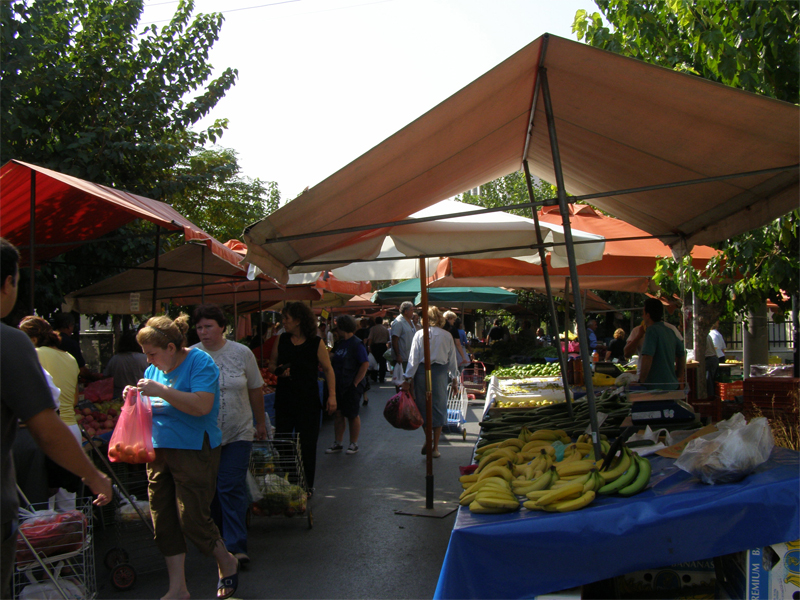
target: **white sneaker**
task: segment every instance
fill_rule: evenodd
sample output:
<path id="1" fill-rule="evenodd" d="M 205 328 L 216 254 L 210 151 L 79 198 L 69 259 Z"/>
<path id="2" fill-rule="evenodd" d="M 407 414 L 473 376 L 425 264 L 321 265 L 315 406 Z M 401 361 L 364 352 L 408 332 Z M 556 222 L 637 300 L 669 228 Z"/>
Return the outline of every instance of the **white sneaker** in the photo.
<path id="1" fill-rule="evenodd" d="M 326 455 L 327 454 L 338 453 L 342 451 L 343 450 L 343 446 L 339 443 L 338 442 L 334 442 L 330 447 L 325 450 Z"/>
<path id="2" fill-rule="evenodd" d="M 351 442 L 346 452 L 346 454 L 351 455 L 356 453 L 360 450 L 357 444 Z"/>

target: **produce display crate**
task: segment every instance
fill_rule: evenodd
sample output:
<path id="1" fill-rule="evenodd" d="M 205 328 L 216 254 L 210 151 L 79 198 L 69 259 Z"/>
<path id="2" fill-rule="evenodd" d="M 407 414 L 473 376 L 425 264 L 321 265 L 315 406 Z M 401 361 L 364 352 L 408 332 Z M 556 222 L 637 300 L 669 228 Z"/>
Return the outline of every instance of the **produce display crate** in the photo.
<path id="1" fill-rule="evenodd" d="M 770 417 L 785 416 L 796 423 L 798 419 L 798 397 L 800 393 L 800 378 L 788 377 L 754 377 L 746 379 L 743 383 L 744 404 L 757 406 L 765 416 Z"/>
<path id="2" fill-rule="evenodd" d="M 725 383 L 717 383 L 716 385 L 717 395 L 721 401 L 735 401 L 735 396 L 742 396 L 744 393 L 744 381 L 735 381 L 737 382 Z"/>

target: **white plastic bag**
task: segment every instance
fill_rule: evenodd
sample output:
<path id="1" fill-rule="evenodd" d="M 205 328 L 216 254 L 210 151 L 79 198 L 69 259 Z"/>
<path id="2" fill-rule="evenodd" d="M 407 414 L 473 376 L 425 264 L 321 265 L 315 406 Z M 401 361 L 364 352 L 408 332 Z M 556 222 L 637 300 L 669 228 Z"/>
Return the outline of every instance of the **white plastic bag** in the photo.
<path id="1" fill-rule="evenodd" d="M 402 385 L 404 381 L 404 375 L 402 365 L 398 362 L 394 367 L 392 377 L 392 383 L 398 387 Z"/>
<path id="2" fill-rule="evenodd" d="M 150 517 L 150 505 L 148 500 L 139 501 L 135 496 L 131 495 L 131 498 L 135 504 L 139 511 L 129 502 L 127 498 L 122 498 L 120 505 L 116 512 L 116 517 L 118 521 L 131 522 L 135 522 L 141 520 L 140 512 L 146 517 Z"/>
<path id="3" fill-rule="evenodd" d="M 55 586 L 53 582 L 47 582 L 43 583 L 32 583 L 25 586 L 21 591 L 19 595 L 19 600 L 64 600 L 64 598 Z M 67 579 L 62 579 L 58 578 L 58 584 L 68 600 L 80 600 L 86 597 L 84 588 L 80 583 Z"/>
<path id="4" fill-rule="evenodd" d="M 371 352 L 368 355 L 368 369 L 372 371 L 378 371 L 379 369 L 379 365 L 376 359 Z"/>
<path id="5" fill-rule="evenodd" d="M 707 484 L 738 482 L 748 475 L 759 465 L 767 460 L 774 446 L 774 439 L 766 417 L 753 418 L 748 424 L 740 412 L 729 419 L 717 424 L 718 431 L 690 441 L 676 462 L 676 466 L 700 479 Z"/>

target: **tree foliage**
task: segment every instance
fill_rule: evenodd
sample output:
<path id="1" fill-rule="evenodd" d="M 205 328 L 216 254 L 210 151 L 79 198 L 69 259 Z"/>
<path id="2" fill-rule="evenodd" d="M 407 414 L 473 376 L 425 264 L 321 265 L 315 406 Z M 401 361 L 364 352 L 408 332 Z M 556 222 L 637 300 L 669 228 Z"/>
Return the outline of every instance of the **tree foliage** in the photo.
<path id="1" fill-rule="evenodd" d="M 56 0 L 40 1 L 17 0 L 0 3 L 2 86 L 0 90 L 2 113 L 1 163 L 15 158 L 156 199 L 167 199 L 186 184 L 185 175 L 174 167 L 187 160 L 198 147 L 219 137 L 227 123 L 220 119 L 204 131 L 196 132 L 191 129 L 213 108 L 233 84 L 238 73 L 230 68 L 209 82 L 213 66 L 208 63 L 208 53 L 219 34 L 223 16 L 219 14 L 198 15 L 192 20 L 193 0 L 181 0 L 171 22 L 162 28 L 149 24 L 139 36 L 136 32 L 143 8 L 143 0 Z"/>
<path id="2" fill-rule="evenodd" d="M 800 3 L 780 0 L 595 0 L 603 15 L 578 10 L 572 27 L 578 38 L 592 45 L 666 67 L 792 103 L 798 103 L 800 76 Z M 782 299 L 781 290 L 797 293 L 800 268 L 800 252 L 798 248 L 798 211 L 794 211 L 762 228 L 751 231 L 716 245 L 721 252 L 702 273 L 694 269 L 689 258 L 678 264 L 672 259 L 661 259 L 654 278 L 669 293 L 677 293 L 679 288 L 696 293 L 705 305 L 701 307 L 701 332 L 720 315 L 737 313 L 741 315 L 769 299 L 785 310 L 789 304 Z"/>
<path id="3" fill-rule="evenodd" d="M 459 196 L 455 200 L 488 208 L 505 206 L 530 202 L 524 172 L 518 171 L 479 186 L 478 194 L 466 193 Z M 534 200 L 538 201 L 557 197 L 556 187 L 542 180 L 533 180 Z M 529 218 L 533 217 L 530 209 L 514 209 L 507 212 Z"/>

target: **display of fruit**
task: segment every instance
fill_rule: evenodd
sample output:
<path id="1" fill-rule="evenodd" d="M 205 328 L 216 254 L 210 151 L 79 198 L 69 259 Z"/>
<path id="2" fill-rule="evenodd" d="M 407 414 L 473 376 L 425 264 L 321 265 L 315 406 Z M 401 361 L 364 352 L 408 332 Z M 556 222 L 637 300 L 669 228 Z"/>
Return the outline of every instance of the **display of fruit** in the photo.
<path id="1" fill-rule="evenodd" d="M 557 361 L 552 363 L 520 365 L 498 368 L 492 371 L 491 375 L 500 378 L 552 377 L 561 377 L 561 366 Z"/>
<path id="2" fill-rule="evenodd" d="M 594 460 L 594 447 L 588 434 L 581 434 L 574 443 L 564 430 L 540 429 L 532 432 L 524 425 L 516 436 L 488 444 L 476 449 L 475 458 L 477 466 L 473 472 L 458 478 L 464 488 L 459 500 L 462 506 L 468 506 L 471 512 L 493 514 L 513 511 L 519 509 L 519 501 L 510 498 L 525 497 L 522 506 L 530 510 L 553 512 L 569 512 L 587 507 L 600 495 L 632 496 L 644 490 L 649 483 L 651 468 L 649 460 L 632 452 L 623 444 L 619 456 L 613 457 L 608 469 L 603 470 L 604 459 Z M 602 439 L 600 445 L 604 455 L 612 449 L 607 439 Z"/>
<path id="3" fill-rule="evenodd" d="M 76 421 L 81 424 L 88 435 L 91 436 L 99 435 L 113 431 L 120 414 L 122 403 L 122 399 L 99 402 L 84 408 L 76 407 L 75 412 Z"/>
<path id="4" fill-rule="evenodd" d="M 276 375 L 272 373 L 268 368 L 262 368 L 260 369 L 265 388 L 274 389 L 277 385 L 278 379 Z"/>

